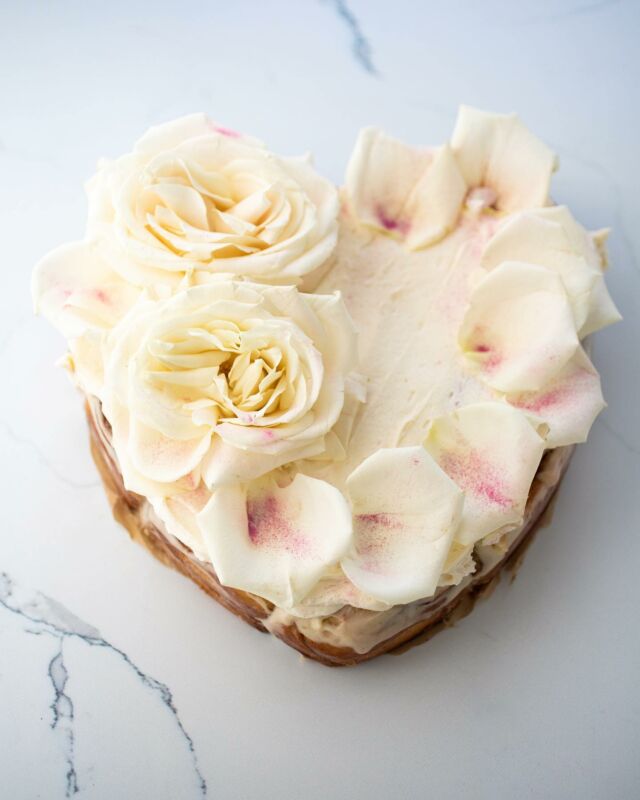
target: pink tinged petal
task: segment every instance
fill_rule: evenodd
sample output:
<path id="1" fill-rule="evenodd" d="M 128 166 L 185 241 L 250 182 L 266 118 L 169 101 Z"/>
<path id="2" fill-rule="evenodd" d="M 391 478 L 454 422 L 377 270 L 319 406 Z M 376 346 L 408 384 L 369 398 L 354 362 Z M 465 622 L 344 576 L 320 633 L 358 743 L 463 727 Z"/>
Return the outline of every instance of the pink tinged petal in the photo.
<path id="1" fill-rule="evenodd" d="M 459 342 L 468 367 L 478 373 L 480 378 L 492 388 L 507 392 L 539 390 L 561 370 L 580 346 L 573 317 L 560 277 L 545 268 L 518 262 L 505 262 L 480 280 L 471 293 L 470 302 L 459 332 Z"/>
<path id="2" fill-rule="evenodd" d="M 211 123 L 211 129 L 216 132 L 228 137 L 233 138 L 241 138 L 242 134 L 232 129 Z"/>
<path id="3" fill-rule="evenodd" d="M 346 188 L 351 210 L 360 221 L 380 230 L 405 236 L 409 231 L 410 221 L 403 216 L 405 203 L 420 176 L 432 160 L 432 154 L 425 150 L 418 150 L 388 136 L 380 130 L 373 128 L 361 130 L 347 169 Z"/>
<path id="4" fill-rule="evenodd" d="M 170 438 L 144 424 L 136 419 L 131 419 L 129 429 L 128 451 L 134 467 L 148 479 L 157 482 L 169 483 L 183 478 L 198 466 L 206 454 L 210 446 L 212 432 L 208 431 L 198 438 L 182 440 Z"/>
<path id="5" fill-rule="evenodd" d="M 348 478 L 347 485 L 354 514 L 354 541 L 350 553 L 341 563 L 346 575 L 360 590 L 385 603 L 406 603 L 433 594 L 459 523 L 463 499 L 462 492 L 421 446 L 380 450 L 366 459 Z"/>
<path id="6" fill-rule="evenodd" d="M 574 357 L 556 377 L 538 392 L 531 392 L 508 395 L 507 399 L 510 404 L 544 421 L 550 427 L 546 438 L 546 447 L 552 448 L 586 441 L 590 429 L 596 417 L 606 405 L 602 395 L 599 376 L 586 354 L 581 348 Z"/>
<path id="7" fill-rule="evenodd" d="M 215 491 L 211 500 L 197 518 L 213 565 L 222 584 L 259 595 L 281 607 L 290 608 L 304 599 L 328 567 L 337 563 L 348 547 L 351 534 L 351 515 L 345 499 L 337 489 L 326 482 L 299 474 L 287 488 L 279 488 L 274 481 L 266 479 L 252 484 L 224 486 Z"/>
<path id="8" fill-rule="evenodd" d="M 460 106 L 451 142 L 451 146 L 463 176 L 470 187 L 486 186 L 495 190 L 497 197 L 497 209 L 509 212 L 548 204 L 550 178 L 556 167 L 556 158 L 553 152 L 527 129 L 515 114 L 495 114 L 482 111 L 466 106 Z"/>
<path id="9" fill-rule="evenodd" d="M 461 525 L 456 535 L 456 541 L 468 545 L 492 533 L 517 526 L 522 520 L 530 486 L 544 451 L 545 441 L 527 415 L 501 402 L 487 402 L 470 405 L 432 421 L 424 446 L 434 459 L 465 494 Z"/>
<path id="10" fill-rule="evenodd" d="M 80 337 L 88 330 L 103 330 L 112 327 L 128 310 L 134 303 L 139 295 L 139 291 L 124 281 L 102 260 L 94 246 L 83 241 L 62 245 L 53 250 L 39 262 L 35 269 L 32 280 L 32 292 L 36 311 L 43 314 L 68 338 Z"/>
<path id="11" fill-rule="evenodd" d="M 365 224 L 404 239 L 410 250 L 425 247 L 439 240 L 455 225 L 467 188 L 450 148 L 446 145 L 434 151 L 420 150 L 408 146 L 375 129 L 366 129 L 360 135 L 347 170 L 347 193 L 353 213 Z"/>
<path id="12" fill-rule="evenodd" d="M 137 142 L 134 151 L 152 154 L 175 148 L 183 142 L 192 138 L 210 133 L 212 129 L 212 121 L 203 113 L 194 113 L 160 125 L 152 126 Z"/>
<path id="13" fill-rule="evenodd" d="M 344 606 L 348 606 L 375 611 L 386 610 L 390 605 L 377 600 L 358 589 L 344 574 L 340 568 L 327 573 L 304 599 L 301 604 L 291 609 L 292 615 L 304 618 L 330 615 Z"/>

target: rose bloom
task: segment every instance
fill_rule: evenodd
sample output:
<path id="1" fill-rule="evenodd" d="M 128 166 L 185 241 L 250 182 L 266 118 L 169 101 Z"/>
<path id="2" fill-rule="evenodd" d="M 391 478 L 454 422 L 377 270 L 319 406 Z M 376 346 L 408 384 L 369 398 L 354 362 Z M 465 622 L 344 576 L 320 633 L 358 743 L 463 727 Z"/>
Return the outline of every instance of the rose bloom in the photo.
<path id="1" fill-rule="evenodd" d="M 107 336 L 104 348 L 104 383 L 101 394 L 104 411 L 113 428 L 113 442 L 127 488 L 142 494 L 166 496 L 204 483 L 210 488 L 235 481 L 250 480 L 297 459 L 318 456 L 327 450 L 327 437 L 343 409 L 346 380 L 356 361 L 355 332 L 340 295 L 305 295 L 293 287 L 273 287 L 218 278 L 205 285 L 188 288 L 161 302 L 142 298 Z"/>
<path id="2" fill-rule="evenodd" d="M 203 114 L 195 114 L 150 129 L 136 144 L 133 153 L 103 164 L 88 184 L 89 212 L 87 239 L 97 241 L 99 251 L 116 272 L 135 285 L 162 283 L 177 284 L 185 273 L 194 273 L 199 281 L 216 272 L 232 273 L 271 283 L 296 283 L 324 263 L 336 246 L 338 203 L 336 187 L 318 175 L 305 158 L 283 158 L 270 153 L 260 141 L 217 126 Z"/>
<path id="3" fill-rule="evenodd" d="M 127 312 L 145 290 L 149 296 L 164 298 L 188 285 L 203 284 L 222 273 L 271 284 L 292 284 L 313 288 L 335 246 L 337 237 L 338 195 L 334 186 L 316 173 L 305 158 L 279 158 L 254 139 L 217 126 L 203 114 L 195 114 L 150 129 L 135 146 L 132 153 L 102 164 L 88 184 L 89 214 L 86 238 L 54 248 L 35 268 L 32 288 L 35 305 L 67 338 L 77 379 L 88 392 L 99 395 L 102 378 L 102 345 L 105 335 Z"/>

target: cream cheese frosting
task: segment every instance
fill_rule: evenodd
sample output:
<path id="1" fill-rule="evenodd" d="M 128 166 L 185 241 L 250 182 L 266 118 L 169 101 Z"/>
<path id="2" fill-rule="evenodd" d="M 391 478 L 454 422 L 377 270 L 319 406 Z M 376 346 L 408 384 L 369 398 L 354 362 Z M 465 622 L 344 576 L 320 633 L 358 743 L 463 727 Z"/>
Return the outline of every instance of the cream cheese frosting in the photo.
<path id="1" fill-rule="evenodd" d="M 545 450 L 582 441 L 604 403 L 597 373 L 581 345 L 585 336 L 620 318 L 604 284 L 604 235 L 587 233 L 565 207 L 550 205 L 549 186 L 557 158 L 515 115 L 498 115 L 462 107 L 450 142 L 435 148 L 413 148 L 374 128 L 361 132 L 348 167 L 338 216 L 338 193 L 304 160 L 274 157 L 256 140 L 228 131 L 197 114 L 150 130 L 129 155 L 103 165 L 89 185 L 90 213 L 86 239 L 54 250 L 35 270 L 35 305 L 68 337 L 72 368 L 80 388 L 100 399 L 126 488 L 146 496 L 167 531 L 214 568 L 221 584 L 254 593 L 308 626 L 347 605 L 381 614 L 462 584 L 475 568 L 474 552 L 518 533 L 530 486 Z"/>

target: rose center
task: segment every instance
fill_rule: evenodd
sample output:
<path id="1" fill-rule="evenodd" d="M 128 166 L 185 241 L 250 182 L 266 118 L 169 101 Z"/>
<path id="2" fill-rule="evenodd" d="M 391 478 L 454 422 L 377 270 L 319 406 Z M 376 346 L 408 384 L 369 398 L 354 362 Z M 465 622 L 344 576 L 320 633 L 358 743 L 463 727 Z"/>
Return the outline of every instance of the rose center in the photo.
<path id="1" fill-rule="evenodd" d="M 255 329 L 242 330 L 232 323 L 224 321 L 210 325 L 191 328 L 182 335 L 152 341 L 147 345 L 151 363 L 147 375 L 148 382 L 171 407 L 181 406 L 189 412 L 198 412 L 198 418 L 215 425 L 219 419 L 234 420 L 246 424 L 253 424 L 259 418 L 265 418 L 289 406 L 295 393 L 290 385 L 287 359 L 281 348 L 260 331 Z"/>
<path id="2" fill-rule="evenodd" d="M 201 166 L 180 159 L 148 169 L 148 182 L 138 198 L 138 214 L 149 234 L 177 255 L 188 256 L 204 261 L 247 255 L 265 249 L 281 239 L 297 216 L 283 185 L 275 176 L 260 178 L 259 171 L 235 171 L 229 168 L 204 170 Z"/>

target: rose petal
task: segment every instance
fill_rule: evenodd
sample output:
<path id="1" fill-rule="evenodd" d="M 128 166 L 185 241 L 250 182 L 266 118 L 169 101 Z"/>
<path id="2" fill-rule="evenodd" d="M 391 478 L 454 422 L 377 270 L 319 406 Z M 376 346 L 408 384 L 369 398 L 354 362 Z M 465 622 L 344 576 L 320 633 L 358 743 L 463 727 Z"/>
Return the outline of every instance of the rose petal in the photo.
<path id="1" fill-rule="evenodd" d="M 87 330 L 84 335 L 68 341 L 69 351 L 71 355 L 74 375 L 80 387 L 88 394 L 99 398 L 103 398 L 104 388 L 103 343 L 105 334 L 101 331 Z"/>
<path id="2" fill-rule="evenodd" d="M 329 616 L 345 606 L 375 611 L 385 610 L 389 608 L 389 604 L 379 601 L 357 588 L 344 574 L 340 566 L 327 571 L 301 603 L 290 610 L 292 615 L 304 618 Z"/>
<path id="3" fill-rule="evenodd" d="M 225 486 L 216 490 L 211 500 L 197 518 L 216 574 L 223 585 L 254 593 L 284 608 L 290 608 L 303 600 L 329 566 L 339 561 L 349 544 L 351 533 L 351 515 L 346 501 L 340 492 L 328 483 L 299 474 L 287 488 L 279 488 L 273 481 L 265 480 L 246 485 Z"/>
<path id="4" fill-rule="evenodd" d="M 466 545 L 454 540 L 448 553 L 438 585 L 444 587 L 457 585 L 466 577 L 474 573 L 477 565 L 473 556 L 473 552 L 474 548 L 473 544 Z"/>
<path id="5" fill-rule="evenodd" d="M 137 144 L 133 153 L 103 164 L 88 184 L 89 206 L 88 235 L 96 240 L 112 268 L 132 282 L 142 286 L 177 286 L 185 275 L 198 271 L 197 281 L 206 282 L 213 273 L 245 275 L 278 284 L 297 283 L 322 267 L 335 247 L 337 236 L 338 194 L 334 185 L 317 174 L 306 159 L 276 157 L 256 140 L 213 123 L 205 115 L 197 114 L 152 128 Z"/>
<path id="6" fill-rule="evenodd" d="M 360 133 L 347 169 L 346 188 L 352 212 L 365 224 L 405 240 L 408 247 L 414 249 L 428 246 L 443 237 L 455 225 L 466 190 L 466 185 L 448 145 L 433 151 L 415 149 L 390 137 L 376 128 L 367 128 Z"/>
<path id="7" fill-rule="evenodd" d="M 201 486 L 197 489 L 167 497 L 149 497 L 148 499 L 156 513 L 165 526 L 169 534 L 174 536 L 187 547 L 202 561 L 207 560 L 207 553 L 197 519 L 197 515 L 207 503 L 211 495 L 204 487 Z"/>
<path id="8" fill-rule="evenodd" d="M 496 204 L 498 209 L 509 212 L 548 204 L 550 178 L 556 167 L 556 157 L 550 149 L 529 131 L 515 114 L 497 114 L 485 112 L 466 106 L 461 105 L 451 141 L 451 145 L 462 174 L 470 187 L 487 186 L 495 190 L 497 197 Z"/>
<path id="9" fill-rule="evenodd" d="M 259 140 L 244 136 L 214 122 L 205 113 L 194 113 L 159 125 L 153 126 L 135 143 L 134 151 L 152 154 L 176 147 L 185 141 L 196 137 L 208 135 L 216 135 L 233 139 L 239 138 L 244 141 L 248 141 L 254 146 L 265 147 Z"/>
<path id="10" fill-rule="evenodd" d="M 392 604 L 409 602 L 432 594 L 436 589 L 439 577 L 460 519 L 463 497 L 461 492 L 421 446 L 380 450 L 369 457 L 348 477 L 347 484 L 354 514 L 354 543 L 350 555 L 342 561 L 342 568 L 349 579 L 362 591 L 381 601 Z"/>
<path id="11" fill-rule="evenodd" d="M 572 216 L 566 207 L 556 206 L 548 208 L 528 210 L 509 218 L 489 241 L 482 255 L 481 264 L 487 270 L 493 269 L 505 261 L 521 261 L 547 267 L 560 275 L 572 306 L 576 326 L 582 337 L 586 334 L 585 322 L 591 316 L 590 330 L 595 330 L 619 319 L 619 315 L 606 291 L 601 271 L 599 254 L 591 238 Z"/>
<path id="12" fill-rule="evenodd" d="M 576 351 L 579 345 L 572 312 L 562 283 L 557 274 L 545 268 L 518 262 L 505 262 L 490 272 L 475 285 L 459 334 L 459 344 L 464 353 L 466 362 L 489 386 L 505 392 L 539 390 L 559 372 Z"/>
<path id="13" fill-rule="evenodd" d="M 547 449 L 586 441 L 590 429 L 596 417 L 606 405 L 602 395 L 599 375 L 581 347 L 558 375 L 538 392 L 532 392 L 508 395 L 507 399 L 510 404 L 544 421 L 549 427 L 549 431 L 545 438 Z"/>
<path id="14" fill-rule="evenodd" d="M 448 144 L 437 149 L 432 162 L 419 178 L 407 200 L 406 207 L 406 215 L 411 223 L 406 242 L 408 248 L 414 250 L 429 246 L 440 240 L 454 227 L 459 215 L 467 189 L 466 183 Z"/>
<path id="15" fill-rule="evenodd" d="M 618 310 L 609 294 L 603 275 L 599 275 L 591 291 L 589 312 L 586 320 L 580 330 L 580 336 L 583 338 L 614 323 L 622 320 L 622 316 Z"/>
<path id="16" fill-rule="evenodd" d="M 130 422 L 128 446 L 128 452 L 134 467 L 150 480 L 165 483 L 177 481 L 187 475 L 199 465 L 210 447 L 211 431 L 205 431 L 199 438 L 183 440 L 170 438 L 147 426 L 134 417 Z"/>
<path id="17" fill-rule="evenodd" d="M 197 471 L 186 474 L 178 480 L 170 483 L 157 481 L 142 473 L 133 462 L 130 453 L 130 410 L 124 406 L 112 395 L 107 395 L 107 402 L 103 402 L 102 410 L 112 429 L 112 446 L 115 453 L 125 488 L 129 491 L 147 497 L 167 497 L 187 491 L 193 490 L 201 481 Z"/>
<path id="18" fill-rule="evenodd" d="M 253 480 L 290 462 L 319 455 L 325 451 L 325 443 L 320 437 L 303 443 L 296 448 L 283 447 L 279 453 L 248 451 L 240 449 L 218 437 L 214 437 L 213 443 L 202 464 L 202 478 L 206 485 L 212 489 L 233 483 Z M 278 440 L 279 431 L 266 428 L 256 433 L 268 444 Z"/>
<path id="19" fill-rule="evenodd" d="M 36 311 L 42 314 L 68 338 L 80 337 L 88 330 L 104 330 L 112 327 L 131 307 L 139 295 L 139 291 L 121 279 L 102 259 L 94 246 L 87 242 L 79 241 L 58 247 L 45 256 L 36 266 L 32 280 L 32 292 Z"/>
<path id="20" fill-rule="evenodd" d="M 545 443 L 533 424 L 524 413 L 501 402 L 488 402 L 466 406 L 432 421 L 424 445 L 425 449 L 465 494 L 461 524 L 455 536 L 457 542 L 467 545 L 503 528 L 517 526 L 522 520 L 530 486 L 544 451 Z"/>
<path id="21" fill-rule="evenodd" d="M 405 236 L 410 222 L 402 217 L 405 203 L 418 178 L 428 166 L 433 156 L 426 150 L 415 149 L 389 136 L 377 128 L 365 128 L 360 132 L 347 168 L 346 179 L 346 188 L 351 210 L 361 222 L 383 231 Z"/>

